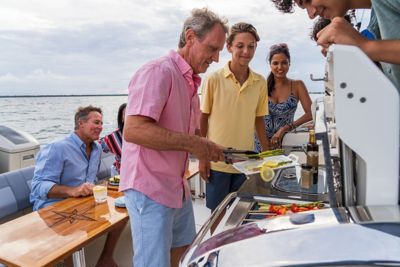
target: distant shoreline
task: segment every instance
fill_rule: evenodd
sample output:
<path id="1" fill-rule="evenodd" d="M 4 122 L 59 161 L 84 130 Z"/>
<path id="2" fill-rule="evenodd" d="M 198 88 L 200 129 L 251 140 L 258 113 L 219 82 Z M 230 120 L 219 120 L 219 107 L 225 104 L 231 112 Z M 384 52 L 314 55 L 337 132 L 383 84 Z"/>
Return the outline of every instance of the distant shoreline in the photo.
<path id="1" fill-rule="evenodd" d="M 93 97 L 120 96 L 128 96 L 128 94 L 81 94 L 79 95 L 73 94 L 69 95 L 6 95 L 4 96 L 0 95 L 0 98 L 25 98 L 44 97 Z M 324 92 L 309 92 L 309 94 L 324 94 Z"/>
<path id="2" fill-rule="evenodd" d="M 111 96 L 128 96 L 128 94 L 82 94 L 80 95 L 72 94 L 70 95 L 13 95 L 1 96 L 0 94 L 0 98 L 19 98 L 36 97 L 92 97 Z"/>

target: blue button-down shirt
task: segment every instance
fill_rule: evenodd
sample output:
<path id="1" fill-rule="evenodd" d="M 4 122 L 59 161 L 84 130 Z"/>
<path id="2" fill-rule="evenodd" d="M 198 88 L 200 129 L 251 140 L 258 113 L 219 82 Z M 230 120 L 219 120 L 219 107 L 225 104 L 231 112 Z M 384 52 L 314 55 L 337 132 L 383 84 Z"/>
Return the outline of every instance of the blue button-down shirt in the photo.
<path id="1" fill-rule="evenodd" d="M 100 166 L 101 152 L 101 147 L 97 142 L 93 142 L 90 157 L 86 156 L 86 146 L 76 134 L 74 132 L 64 139 L 47 145 L 39 153 L 36 162 L 34 176 L 32 180 L 32 189 L 30 197 L 30 201 L 34 204 L 33 211 L 50 205 L 63 199 L 49 199 L 47 195 L 51 188 L 55 185 L 78 186 L 85 182 L 89 182 L 93 183 L 97 180 L 96 176 Z"/>

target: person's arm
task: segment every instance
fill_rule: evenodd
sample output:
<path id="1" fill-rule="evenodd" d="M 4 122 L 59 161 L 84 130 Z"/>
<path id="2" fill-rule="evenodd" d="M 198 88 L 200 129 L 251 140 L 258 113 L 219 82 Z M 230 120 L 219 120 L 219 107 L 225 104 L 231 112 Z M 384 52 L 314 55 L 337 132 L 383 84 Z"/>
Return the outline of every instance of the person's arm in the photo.
<path id="1" fill-rule="evenodd" d="M 80 186 L 74 187 L 56 184 L 52 187 L 48 193 L 48 198 L 57 198 L 76 197 L 87 196 L 92 194 L 93 192 L 93 186 L 95 186 L 91 183 L 86 182 L 86 183 L 81 184 Z"/>
<path id="2" fill-rule="evenodd" d="M 400 40 L 370 40 L 363 36 L 348 22 L 343 18 L 337 17 L 332 20 L 332 22 L 317 34 L 317 42 L 323 49 L 327 49 L 332 44 L 340 44 L 357 46 L 374 61 L 381 61 L 396 64 L 400 64 Z"/>
<path id="3" fill-rule="evenodd" d="M 267 136 L 266 131 L 264 116 L 257 116 L 255 120 L 255 131 L 260 142 L 261 147 L 262 149 L 262 151 L 268 150 L 272 148 L 271 145 L 270 141 Z"/>
<path id="4" fill-rule="evenodd" d="M 57 143 L 46 145 L 39 154 L 36 161 L 34 176 L 32 180 L 32 194 L 35 199 L 48 199 L 55 198 L 74 197 L 90 195 L 91 193 L 91 186 L 83 185 L 77 187 L 73 187 L 60 185 L 61 181 L 60 178 L 64 169 L 63 149 L 64 148 Z"/>
<path id="5" fill-rule="evenodd" d="M 151 149 L 160 150 L 172 150 L 185 151 L 190 153 L 197 157 L 200 160 L 218 161 L 224 159 L 221 147 L 210 141 L 202 137 L 172 131 L 159 126 L 155 120 L 149 117 L 137 115 L 127 115 L 123 133 L 125 141 L 137 144 Z"/>
<path id="6" fill-rule="evenodd" d="M 209 178 L 210 174 L 210 167 L 211 169 L 210 162 L 208 161 L 200 160 L 199 163 L 199 169 L 200 177 L 207 182 Z M 203 113 L 202 113 L 200 119 L 200 134 L 201 136 L 206 138 L 207 137 L 208 129 L 208 124 L 209 114 Z"/>
<path id="7" fill-rule="evenodd" d="M 400 64 L 400 40 L 369 40 L 367 39 L 361 47 L 362 50 L 374 61 L 380 61 L 395 64 Z"/>
<path id="8" fill-rule="evenodd" d="M 266 132 L 266 127 L 264 117 L 269 114 L 268 113 L 269 106 L 268 103 L 268 92 L 267 81 L 263 79 L 260 90 L 260 92 L 256 109 L 255 127 L 255 132 L 259 140 L 261 146 L 261 150 L 263 151 L 267 150 L 272 149 L 272 146 Z"/>
<path id="9" fill-rule="evenodd" d="M 205 113 L 201 113 L 200 122 L 200 135 L 203 137 L 207 137 L 208 130 L 208 126 L 209 114 Z"/>
<path id="10" fill-rule="evenodd" d="M 312 102 L 306 87 L 304 83 L 302 81 L 298 81 L 298 85 L 297 89 L 298 97 L 304 111 L 304 114 L 292 123 L 291 128 L 295 128 L 307 122 L 312 120 L 312 115 L 311 106 Z"/>

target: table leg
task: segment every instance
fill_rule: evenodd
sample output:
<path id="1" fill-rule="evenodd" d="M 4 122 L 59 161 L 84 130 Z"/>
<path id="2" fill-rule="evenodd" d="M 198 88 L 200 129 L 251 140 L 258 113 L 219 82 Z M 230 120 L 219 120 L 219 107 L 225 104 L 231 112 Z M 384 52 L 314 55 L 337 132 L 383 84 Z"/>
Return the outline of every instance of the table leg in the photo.
<path id="1" fill-rule="evenodd" d="M 203 198 L 205 197 L 205 193 L 204 189 L 205 187 L 205 183 L 203 179 L 201 178 L 199 174 L 195 176 L 195 198 Z"/>
<path id="2" fill-rule="evenodd" d="M 85 257 L 84 248 L 79 249 L 81 250 L 75 252 L 72 254 L 73 264 L 74 267 L 86 267 Z"/>

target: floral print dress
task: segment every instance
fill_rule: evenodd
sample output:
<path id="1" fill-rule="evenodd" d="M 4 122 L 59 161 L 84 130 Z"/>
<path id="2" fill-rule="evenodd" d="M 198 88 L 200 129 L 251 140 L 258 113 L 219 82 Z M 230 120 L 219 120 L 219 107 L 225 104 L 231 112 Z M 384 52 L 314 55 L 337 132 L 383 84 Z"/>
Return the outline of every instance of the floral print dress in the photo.
<path id="1" fill-rule="evenodd" d="M 282 127 L 293 122 L 298 103 L 298 99 L 291 93 L 288 98 L 285 102 L 278 103 L 274 103 L 270 100 L 268 101 L 269 109 L 269 114 L 264 117 L 266 128 L 266 132 L 269 139 Z M 257 137 L 255 137 L 255 147 L 257 151 L 261 152 L 261 146 L 259 141 Z"/>

